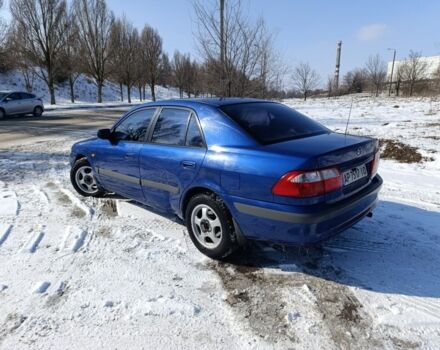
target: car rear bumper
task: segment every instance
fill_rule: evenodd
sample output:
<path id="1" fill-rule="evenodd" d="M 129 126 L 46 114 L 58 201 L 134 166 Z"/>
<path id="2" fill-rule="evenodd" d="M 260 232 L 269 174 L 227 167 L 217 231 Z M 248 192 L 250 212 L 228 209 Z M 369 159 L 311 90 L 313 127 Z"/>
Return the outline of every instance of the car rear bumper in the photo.
<path id="1" fill-rule="evenodd" d="M 237 197 L 229 197 L 228 199 L 233 215 L 245 237 L 254 239 L 301 245 L 315 243 L 326 239 L 349 228 L 374 209 L 377 204 L 379 191 L 383 182 L 380 176 L 376 175 L 368 186 L 352 196 L 337 203 L 318 206 L 292 206 L 244 199 Z"/>

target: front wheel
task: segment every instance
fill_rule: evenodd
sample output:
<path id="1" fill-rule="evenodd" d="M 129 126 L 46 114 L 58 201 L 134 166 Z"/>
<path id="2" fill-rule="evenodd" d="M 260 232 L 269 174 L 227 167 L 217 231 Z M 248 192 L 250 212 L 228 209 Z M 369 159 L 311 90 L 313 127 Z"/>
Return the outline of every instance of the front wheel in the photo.
<path id="1" fill-rule="evenodd" d="M 214 259 L 221 259 L 231 254 L 237 248 L 236 238 L 232 218 L 228 210 L 223 201 L 213 194 L 198 194 L 191 198 L 186 209 L 185 218 L 187 228 L 191 239 L 200 252 Z"/>
<path id="2" fill-rule="evenodd" d="M 99 184 L 96 179 L 94 175 L 93 170 L 87 159 L 83 158 L 78 160 L 71 169 L 70 176 L 72 184 L 76 191 L 83 196 L 89 196 L 98 197 L 102 196 L 105 192 L 103 188 Z"/>

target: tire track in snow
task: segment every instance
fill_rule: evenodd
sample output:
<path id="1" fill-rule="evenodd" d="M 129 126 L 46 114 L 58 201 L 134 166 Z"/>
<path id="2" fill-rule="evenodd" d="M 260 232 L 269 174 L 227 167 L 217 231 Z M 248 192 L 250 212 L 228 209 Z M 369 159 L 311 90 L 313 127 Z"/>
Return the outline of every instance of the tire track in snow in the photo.
<path id="1" fill-rule="evenodd" d="M 31 253 L 35 253 L 35 252 L 38 248 L 39 244 L 40 244 L 44 237 L 45 233 L 43 229 L 39 229 L 35 231 L 32 232 L 34 232 L 29 239 L 25 244 L 22 250 L 24 252 Z"/>
<path id="2" fill-rule="evenodd" d="M 0 248 L 6 240 L 7 240 L 12 229 L 12 225 L 4 224 L 0 224 Z"/>
<path id="3" fill-rule="evenodd" d="M 82 218 L 85 216 L 92 217 L 94 211 L 88 206 L 84 203 L 70 191 L 61 187 L 60 185 L 49 181 L 46 185 L 49 202 L 51 202 L 52 198 L 59 204 L 69 210 L 74 217 Z"/>
<path id="4" fill-rule="evenodd" d="M 420 299 L 422 298 L 402 296 L 400 298 L 402 302 L 408 306 L 413 308 L 434 318 L 440 320 L 440 303 L 432 300 L 432 301 L 426 298 Z"/>
<path id="5" fill-rule="evenodd" d="M 87 234 L 87 231 L 81 229 L 77 227 L 73 227 L 69 225 L 69 226 L 66 227 L 64 238 L 60 246 L 60 249 L 65 251 L 67 250 L 73 253 L 75 253 L 84 245 Z"/>

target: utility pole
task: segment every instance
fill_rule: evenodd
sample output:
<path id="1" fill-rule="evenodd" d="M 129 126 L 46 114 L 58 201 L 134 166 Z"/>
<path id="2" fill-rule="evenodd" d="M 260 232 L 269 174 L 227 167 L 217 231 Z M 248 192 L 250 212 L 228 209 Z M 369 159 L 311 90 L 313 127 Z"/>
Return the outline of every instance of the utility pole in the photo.
<path id="1" fill-rule="evenodd" d="M 396 49 L 387 48 L 389 49 L 387 50 L 394 51 L 393 56 L 392 66 L 391 71 L 389 87 L 389 95 L 390 97 L 391 93 L 393 78 L 394 69 L 396 54 Z"/>
<path id="2" fill-rule="evenodd" d="M 337 44 L 336 60 L 336 64 L 334 78 L 334 87 L 336 91 L 338 90 L 339 86 L 339 79 L 340 65 L 341 51 L 342 41 L 339 41 Z"/>

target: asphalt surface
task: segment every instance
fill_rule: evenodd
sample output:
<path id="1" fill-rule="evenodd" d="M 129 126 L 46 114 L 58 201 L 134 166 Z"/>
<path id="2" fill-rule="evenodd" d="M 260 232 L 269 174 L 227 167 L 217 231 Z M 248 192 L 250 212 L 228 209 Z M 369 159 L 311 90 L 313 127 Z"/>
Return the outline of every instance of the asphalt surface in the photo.
<path id="1" fill-rule="evenodd" d="M 30 143 L 52 139 L 57 135 L 61 136 L 68 133 L 70 134 L 75 131 L 82 132 L 90 130 L 91 136 L 98 129 L 112 126 L 129 108 L 121 107 L 116 108 L 85 109 L 73 110 L 61 110 L 45 112 L 41 117 L 25 116 L 15 116 L 0 120 L 0 149 L 6 149 L 13 146 L 17 146 Z"/>

